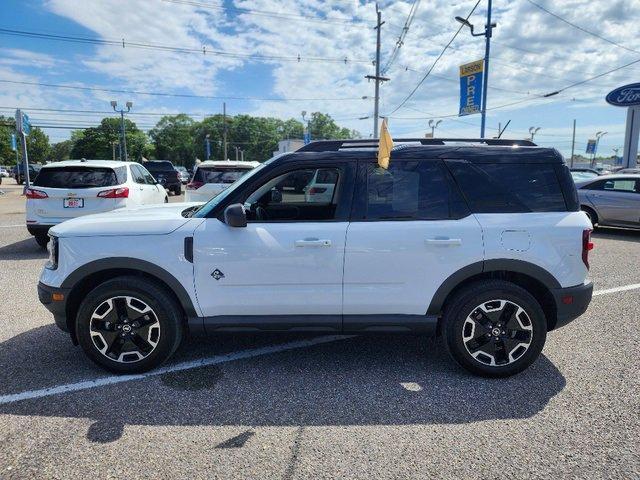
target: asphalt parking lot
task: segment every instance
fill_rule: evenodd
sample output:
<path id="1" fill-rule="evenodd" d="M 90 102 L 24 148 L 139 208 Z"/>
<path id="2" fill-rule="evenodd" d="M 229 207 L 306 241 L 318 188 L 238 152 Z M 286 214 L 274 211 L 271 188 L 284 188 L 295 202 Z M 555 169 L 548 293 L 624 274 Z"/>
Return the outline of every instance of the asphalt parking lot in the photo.
<path id="1" fill-rule="evenodd" d="M 0 201 L 0 478 L 377 478 L 640 478 L 640 453 L 640 233 L 605 229 L 594 234 L 591 271 L 597 294 L 585 316 L 549 336 L 542 356 L 528 371 L 505 380 L 488 380 L 471 376 L 450 362 L 439 341 L 409 336 L 320 337 L 293 335 L 254 336 L 250 335 L 188 339 L 164 370 L 130 378 L 114 377 L 97 368 L 53 325 L 50 313 L 37 301 L 36 284 L 46 256 L 24 228 L 24 200 L 19 196 L 20 188 L 4 180 Z"/>

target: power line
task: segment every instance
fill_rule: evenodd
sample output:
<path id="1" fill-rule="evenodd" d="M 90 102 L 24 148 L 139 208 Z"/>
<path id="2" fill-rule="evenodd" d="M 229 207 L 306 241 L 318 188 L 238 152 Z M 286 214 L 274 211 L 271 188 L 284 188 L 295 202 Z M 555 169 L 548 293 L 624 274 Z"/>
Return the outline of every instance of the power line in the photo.
<path id="1" fill-rule="evenodd" d="M 397 41 L 391 54 L 387 62 L 383 68 L 380 74 L 385 74 L 388 70 L 391 65 L 395 60 L 398 54 L 400 49 L 404 43 L 405 38 L 409 30 L 419 6 L 421 0 L 414 0 L 412 5 L 408 16 L 404 26 Z"/>
<path id="2" fill-rule="evenodd" d="M 464 26 L 462 23 L 453 36 L 435 60 L 429 69 L 423 77 L 409 94 L 391 113 L 392 114 L 394 113 L 404 106 L 409 99 L 411 99 L 420 86 L 423 84 L 426 79 L 430 74 L 435 67 L 438 62 L 442 57 L 458 35 Z M 470 16 L 471 16 L 478 6 L 481 0 L 478 0 L 474 6 L 466 17 L 467 21 Z"/>
<path id="3" fill-rule="evenodd" d="M 303 56 L 299 54 L 293 56 L 253 54 L 237 52 L 232 52 L 208 48 L 205 45 L 200 48 L 171 46 L 153 43 L 133 42 L 124 39 L 118 40 L 110 40 L 91 37 L 85 37 L 65 35 L 61 35 L 30 31 L 0 28 L 0 34 L 5 35 L 15 36 L 75 43 L 101 45 L 125 48 L 130 48 L 166 51 L 180 53 L 186 53 L 204 55 L 210 55 L 234 58 L 247 58 L 255 60 L 267 61 L 308 62 L 342 63 L 346 64 L 353 63 L 369 64 L 371 60 L 359 59 L 351 60 L 347 57 L 337 58 Z"/>
<path id="4" fill-rule="evenodd" d="M 143 95 L 188 98 L 200 98 L 205 99 L 228 100 L 270 101 L 279 102 L 302 101 L 345 101 L 362 100 L 362 97 L 326 98 L 284 98 L 262 97 L 221 96 L 198 95 L 192 94 L 182 94 L 162 92 L 150 92 L 133 90 L 111 89 L 96 87 L 57 84 L 0 79 L 0 83 L 49 87 L 53 88 L 70 89 L 90 91 L 99 91 L 113 93 L 121 93 Z"/>
<path id="5" fill-rule="evenodd" d="M 628 51 L 635 53 L 640 53 L 639 50 L 632 49 L 614 41 L 600 35 L 570 21 L 547 9 L 541 5 L 537 3 L 532 0 L 526 0 L 531 4 L 541 10 L 559 20 L 581 31 L 606 42 Z"/>

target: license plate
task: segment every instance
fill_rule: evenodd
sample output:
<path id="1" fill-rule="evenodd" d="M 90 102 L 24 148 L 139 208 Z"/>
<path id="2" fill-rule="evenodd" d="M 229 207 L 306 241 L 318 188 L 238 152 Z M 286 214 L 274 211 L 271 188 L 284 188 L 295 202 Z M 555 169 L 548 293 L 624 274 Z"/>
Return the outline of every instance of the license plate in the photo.
<path id="1" fill-rule="evenodd" d="M 78 198 L 67 198 L 63 200 L 63 207 L 66 208 L 83 208 L 84 206 L 84 199 Z"/>

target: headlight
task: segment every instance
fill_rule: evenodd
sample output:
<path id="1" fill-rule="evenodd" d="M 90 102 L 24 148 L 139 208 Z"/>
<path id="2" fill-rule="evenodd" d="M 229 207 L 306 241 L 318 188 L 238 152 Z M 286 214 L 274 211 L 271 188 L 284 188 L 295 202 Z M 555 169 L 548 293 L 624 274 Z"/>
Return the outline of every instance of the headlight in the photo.
<path id="1" fill-rule="evenodd" d="M 53 270 L 57 269 L 58 263 L 58 257 L 59 253 L 58 242 L 58 237 L 53 236 L 49 234 L 50 240 L 47 246 L 49 257 L 47 263 L 45 264 L 45 268 Z"/>

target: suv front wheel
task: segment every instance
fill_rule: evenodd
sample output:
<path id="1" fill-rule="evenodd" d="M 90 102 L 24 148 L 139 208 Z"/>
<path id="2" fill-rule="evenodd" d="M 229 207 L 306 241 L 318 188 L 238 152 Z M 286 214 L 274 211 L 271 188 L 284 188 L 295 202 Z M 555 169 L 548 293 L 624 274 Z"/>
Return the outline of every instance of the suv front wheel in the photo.
<path id="1" fill-rule="evenodd" d="M 154 282 L 143 278 L 133 277 L 119 277 L 100 284 L 87 295 L 81 304 L 76 319 L 76 330 L 79 343 L 89 358 L 99 365 L 113 372 L 125 374 L 140 373 L 159 366 L 172 355 L 179 345 L 182 338 L 183 327 L 181 310 L 172 296 L 161 286 Z"/>
<path id="2" fill-rule="evenodd" d="M 546 339 L 547 327 L 544 312 L 535 298 L 523 288 L 506 281 L 492 280 L 472 284 L 460 291 L 445 308 L 442 327 L 446 348 L 457 363 L 474 374 L 489 377 L 506 377 L 523 371 L 537 359 L 543 348 Z"/>

